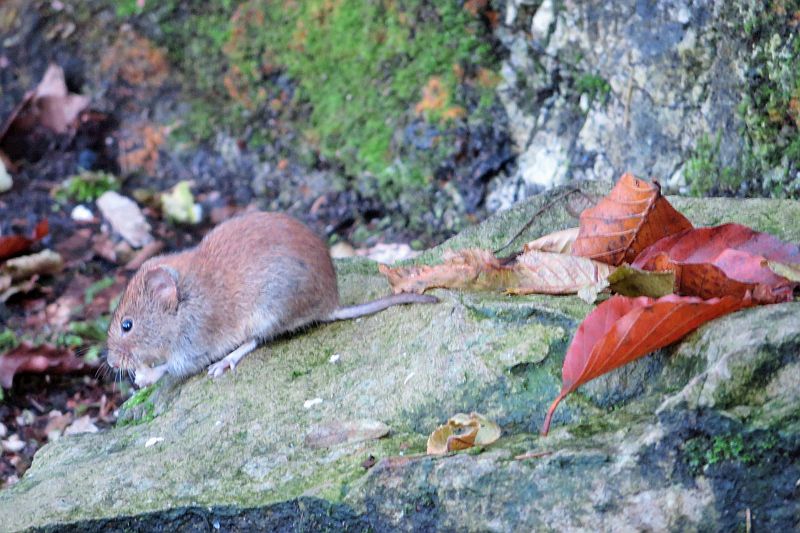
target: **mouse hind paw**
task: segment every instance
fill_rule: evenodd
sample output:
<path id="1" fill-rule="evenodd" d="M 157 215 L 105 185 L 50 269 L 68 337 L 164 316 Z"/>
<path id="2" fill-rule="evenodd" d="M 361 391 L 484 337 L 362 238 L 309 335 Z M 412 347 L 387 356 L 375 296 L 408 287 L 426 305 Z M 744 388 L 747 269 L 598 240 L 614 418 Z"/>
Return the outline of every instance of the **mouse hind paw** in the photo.
<path id="1" fill-rule="evenodd" d="M 243 358 L 255 348 L 257 344 L 255 340 L 250 340 L 233 351 L 219 361 L 213 364 L 208 367 L 208 376 L 212 378 L 217 378 L 221 376 L 229 369 L 233 372 L 242 358 Z"/>

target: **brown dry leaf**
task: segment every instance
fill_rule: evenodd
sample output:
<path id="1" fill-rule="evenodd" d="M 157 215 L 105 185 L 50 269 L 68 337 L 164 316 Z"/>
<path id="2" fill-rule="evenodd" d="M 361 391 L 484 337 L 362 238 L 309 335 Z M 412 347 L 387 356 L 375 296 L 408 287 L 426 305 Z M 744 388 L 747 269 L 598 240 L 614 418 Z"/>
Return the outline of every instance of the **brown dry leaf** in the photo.
<path id="1" fill-rule="evenodd" d="M 23 341 L 20 345 L 0 356 L 0 385 L 4 388 L 11 388 L 14 376 L 19 373 L 68 373 L 82 371 L 89 366 L 70 349 L 65 347 L 60 348 L 49 344 L 35 345 Z"/>
<path id="2" fill-rule="evenodd" d="M 660 187 L 657 183 L 652 184 L 636 178 L 630 174 L 624 174 L 609 194 L 594 207 L 585 210 L 580 217 L 580 231 L 572 249 L 575 254 L 618 266 L 624 262 L 631 263 L 641 251 L 662 238 L 692 228 L 691 223 L 681 214 L 675 210 L 661 194 Z"/>
<path id="3" fill-rule="evenodd" d="M 568 254 L 572 254 L 572 246 L 578 234 L 580 228 L 576 227 L 554 232 L 539 238 L 524 245 L 523 252 L 535 251 Z"/>
<path id="4" fill-rule="evenodd" d="M 60 134 L 68 132 L 73 126 L 79 114 L 89 106 L 89 98 L 81 95 L 69 93 L 66 84 L 63 70 L 59 65 L 51 64 L 44 74 L 42 79 L 36 88 L 26 94 L 22 101 L 12 112 L 0 132 L 0 141 L 10 129 L 21 132 L 27 132 L 40 125 Z"/>
<path id="5" fill-rule="evenodd" d="M 15 284 L 11 283 L 6 289 L 1 288 L 6 285 L 9 278 L 0 277 L 0 290 L 3 290 L 0 294 L 0 303 L 4 303 L 10 299 L 13 296 L 17 294 L 23 294 L 31 292 L 38 286 L 37 284 L 39 277 L 38 275 L 34 275 L 29 278 Z"/>
<path id="6" fill-rule="evenodd" d="M 9 259 L 0 269 L 0 273 L 10 276 L 12 281 L 18 281 L 29 278 L 34 275 L 53 275 L 59 273 L 63 268 L 64 264 L 63 260 L 59 254 L 49 249 L 45 249 L 38 253 Z"/>
<path id="7" fill-rule="evenodd" d="M 603 281 L 614 270 L 612 266 L 585 258 L 561 254 L 531 251 L 522 254 L 507 262 L 500 261 L 489 251 L 477 249 L 469 249 L 444 253 L 444 263 L 438 265 L 391 268 L 385 265 L 379 265 L 380 272 L 386 276 L 395 293 L 410 292 L 422 293 L 431 288 L 442 288 L 478 290 L 485 289 L 504 290 L 510 294 L 574 294 L 582 287 Z"/>
<path id="8" fill-rule="evenodd" d="M 449 419 L 447 425 L 439 426 L 429 437 L 427 443 L 427 455 L 441 455 L 446 453 L 470 448 L 474 446 L 486 446 L 493 443 L 500 437 L 501 433 L 499 426 L 481 414 L 474 412 L 470 414 L 458 413 Z"/>
<path id="9" fill-rule="evenodd" d="M 380 421 L 366 419 L 353 421 L 333 421 L 323 424 L 313 426 L 304 440 L 306 446 L 313 449 L 325 448 L 344 443 L 353 443 L 382 438 L 390 433 L 390 428 Z"/>
<path id="10" fill-rule="evenodd" d="M 516 276 L 506 290 L 507 294 L 575 294 L 583 287 L 596 284 L 605 281 L 616 268 L 610 265 L 582 257 L 555 253 L 530 251 L 518 256 L 513 267 Z"/>

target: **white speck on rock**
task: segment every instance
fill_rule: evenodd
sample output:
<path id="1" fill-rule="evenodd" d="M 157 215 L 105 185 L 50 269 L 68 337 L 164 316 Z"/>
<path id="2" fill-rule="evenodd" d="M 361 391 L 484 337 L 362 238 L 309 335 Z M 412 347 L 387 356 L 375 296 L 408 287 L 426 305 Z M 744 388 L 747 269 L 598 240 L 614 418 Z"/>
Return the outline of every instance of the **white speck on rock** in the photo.
<path id="1" fill-rule="evenodd" d="M 306 400 L 302 406 L 306 409 L 310 409 L 323 403 L 323 400 L 320 398 L 313 398 L 315 399 Z"/>
<path id="2" fill-rule="evenodd" d="M 148 448 L 160 442 L 164 441 L 164 437 L 152 437 L 147 440 L 145 444 L 145 448 Z"/>

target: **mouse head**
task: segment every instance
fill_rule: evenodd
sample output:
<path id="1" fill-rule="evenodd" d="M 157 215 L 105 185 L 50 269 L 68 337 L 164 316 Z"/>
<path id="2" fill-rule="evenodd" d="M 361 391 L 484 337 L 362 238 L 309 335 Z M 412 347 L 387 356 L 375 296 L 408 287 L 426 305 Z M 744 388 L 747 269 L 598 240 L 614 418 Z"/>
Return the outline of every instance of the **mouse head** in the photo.
<path id="1" fill-rule="evenodd" d="M 177 314 L 179 303 L 179 274 L 173 267 L 146 262 L 132 278 L 122 296 L 110 323 L 108 331 L 108 363 L 112 368 L 133 369 L 162 364 L 168 360 L 180 335 L 180 328 Z"/>

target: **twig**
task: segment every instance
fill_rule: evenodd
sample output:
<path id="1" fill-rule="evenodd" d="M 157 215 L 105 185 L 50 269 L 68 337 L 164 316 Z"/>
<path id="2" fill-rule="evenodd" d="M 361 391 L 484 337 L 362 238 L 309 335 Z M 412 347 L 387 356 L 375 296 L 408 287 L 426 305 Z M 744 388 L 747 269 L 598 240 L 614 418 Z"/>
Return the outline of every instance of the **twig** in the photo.
<path id="1" fill-rule="evenodd" d="M 563 192 L 551 199 L 536 212 L 531 217 L 521 229 L 515 233 L 513 237 L 506 242 L 503 246 L 495 250 L 493 254 L 497 254 L 509 246 L 533 224 L 537 217 L 550 208 L 557 202 L 577 192 L 581 192 L 577 186 Z"/>

